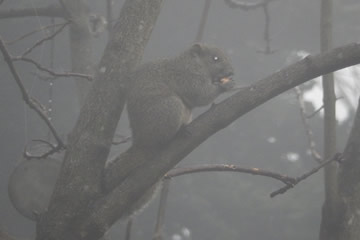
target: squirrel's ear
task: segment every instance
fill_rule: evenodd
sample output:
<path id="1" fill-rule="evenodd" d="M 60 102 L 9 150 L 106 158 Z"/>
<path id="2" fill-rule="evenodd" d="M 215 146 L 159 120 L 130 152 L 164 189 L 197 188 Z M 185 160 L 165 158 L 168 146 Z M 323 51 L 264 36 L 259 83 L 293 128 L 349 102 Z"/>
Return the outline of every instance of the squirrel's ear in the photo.
<path id="1" fill-rule="evenodd" d="M 195 43 L 191 48 L 191 53 L 194 55 L 198 55 L 198 56 L 202 54 L 203 50 L 203 48 L 201 44 L 199 43 Z"/>

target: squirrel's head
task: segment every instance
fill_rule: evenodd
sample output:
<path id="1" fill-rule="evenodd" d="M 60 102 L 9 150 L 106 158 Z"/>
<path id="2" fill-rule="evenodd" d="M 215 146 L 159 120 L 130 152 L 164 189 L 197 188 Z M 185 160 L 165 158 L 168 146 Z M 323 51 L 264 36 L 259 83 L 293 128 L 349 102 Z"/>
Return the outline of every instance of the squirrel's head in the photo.
<path id="1" fill-rule="evenodd" d="M 202 70 L 206 69 L 213 84 L 218 85 L 226 90 L 234 86 L 232 78 L 234 71 L 232 66 L 227 56 L 218 48 L 201 43 L 196 43 L 190 48 L 190 52 L 193 57 L 197 58 L 197 62 L 202 66 Z"/>

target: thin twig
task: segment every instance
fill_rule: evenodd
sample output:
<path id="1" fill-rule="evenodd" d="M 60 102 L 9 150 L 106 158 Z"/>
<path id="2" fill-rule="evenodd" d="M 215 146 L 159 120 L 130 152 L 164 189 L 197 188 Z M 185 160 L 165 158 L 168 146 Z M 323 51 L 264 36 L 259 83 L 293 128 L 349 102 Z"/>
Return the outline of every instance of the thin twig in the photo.
<path id="1" fill-rule="evenodd" d="M 311 118 L 315 116 L 317 114 L 322 110 L 324 109 L 324 105 L 323 105 L 320 107 L 312 113 L 306 116 L 307 118 Z M 340 97 L 336 97 L 336 101 L 340 99 L 341 99 L 345 98 L 341 96 Z"/>
<path id="2" fill-rule="evenodd" d="M 52 81 L 51 82 L 57 79 L 59 77 L 54 76 L 50 76 L 46 75 L 46 76 L 39 74 L 41 73 L 35 72 L 30 72 L 30 74 L 31 74 L 39 80 L 43 81 L 44 82 L 48 82 Z"/>
<path id="3" fill-rule="evenodd" d="M 308 140 L 310 151 L 313 158 L 316 162 L 320 164 L 322 161 L 323 160 L 321 155 L 315 148 L 315 143 L 314 136 L 312 131 L 307 117 L 306 116 L 305 104 L 304 103 L 303 94 L 299 87 L 295 87 L 294 90 L 296 94 L 300 109 L 300 114 L 303 125 L 306 131 L 306 135 Z"/>
<path id="4" fill-rule="evenodd" d="M 312 113 L 307 116 L 307 118 L 312 118 L 313 117 L 318 113 L 325 107 L 323 105 L 317 109 Z"/>
<path id="5" fill-rule="evenodd" d="M 38 29 L 36 29 L 21 36 L 13 40 L 5 42 L 7 45 L 11 45 L 14 44 L 19 41 L 25 39 L 25 38 L 30 36 L 36 33 L 49 29 L 60 26 L 64 25 L 66 23 L 60 23 L 56 24 L 53 24 L 42 27 Z"/>
<path id="6" fill-rule="evenodd" d="M 32 155 L 32 154 L 28 152 L 27 147 L 25 147 L 23 154 L 24 158 L 29 159 L 40 159 L 45 158 L 53 154 L 65 149 L 66 148 L 59 145 L 55 145 L 51 143 L 44 140 L 40 140 L 38 139 L 36 140 L 32 140 L 35 141 L 42 142 L 47 144 L 50 148 L 50 150 L 40 155 Z"/>
<path id="7" fill-rule="evenodd" d="M 10 60 L 15 61 L 22 61 L 27 62 L 32 64 L 38 69 L 51 75 L 51 76 L 58 77 L 78 77 L 86 79 L 89 81 L 92 81 L 94 76 L 85 74 L 80 73 L 66 72 L 61 73 L 57 72 L 54 72 L 54 71 L 43 66 L 41 64 L 30 58 L 25 57 L 21 56 L 17 56 L 19 57 L 14 57 Z"/>
<path id="8" fill-rule="evenodd" d="M 271 20 L 270 19 L 270 15 L 268 9 L 269 5 L 269 1 L 267 1 L 262 5 L 265 17 L 265 22 L 264 35 L 264 39 L 266 43 L 266 47 L 264 53 L 269 55 L 276 52 L 275 50 L 271 49 L 271 45 L 270 30 L 270 24 Z"/>
<path id="9" fill-rule="evenodd" d="M 12 58 L 9 53 L 1 37 L 0 38 L 0 50 L 2 53 L 4 57 L 4 59 L 8 66 L 21 92 L 22 96 L 23 99 L 28 106 L 36 112 L 39 116 L 46 124 L 51 131 L 53 135 L 57 142 L 57 146 L 61 149 L 65 147 L 65 145 L 59 136 L 54 127 L 43 110 L 40 108 L 38 102 L 34 99 L 29 96 L 22 82 L 22 81 L 13 64 Z"/>
<path id="10" fill-rule="evenodd" d="M 292 188 L 297 184 L 317 172 L 325 166 L 329 164 L 334 161 L 340 162 L 343 161 L 343 157 L 342 154 L 338 153 L 324 161 L 319 165 L 308 172 L 297 178 L 295 178 L 295 182 L 292 184 L 288 184 L 285 186 L 275 191 L 270 194 L 270 197 L 274 197 L 280 194 L 282 194 L 286 192 L 288 190 Z"/>
<path id="11" fill-rule="evenodd" d="M 52 34 L 51 34 L 48 36 L 43 38 L 38 41 L 31 47 L 26 50 L 21 56 L 22 57 L 26 56 L 28 54 L 34 49 L 39 46 L 46 41 L 47 41 L 52 39 L 62 31 L 65 27 L 71 23 L 72 22 L 68 21 L 64 23 L 63 23 L 61 27 Z"/>
<path id="12" fill-rule="evenodd" d="M 259 175 L 272 178 L 284 182 L 285 186 L 276 191 L 272 192 L 269 197 L 273 197 L 277 195 L 285 193 L 288 190 L 292 188 L 297 184 L 315 173 L 328 164 L 334 161 L 342 162 L 342 154 L 335 154 L 333 157 L 326 160 L 310 171 L 304 174 L 297 178 L 295 178 L 265 170 L 261 170 L 257 168 L 244 168 L 233 165 L 218 164 L 212 165 L 206 165 L 188 168 L 176 168 L 171 170 L 165 175 L 165 179 L 192 173 L 202 172 L 225 171 L 246 173 L 254 175 Z"/>
<path id="13" fill-rule="evenodd" d="M 233 165 L 221 164 L 215 164 L 211 165 L 204 165 L 195 167 L 187 168 L 176 168 L 172 170 L 169 171 L 165 176 L 165 178 L 172 178 L 178 176 L 199 172 L 207 172 L 220 171 L 237 172 L 246 173 L 254 175 L 259 175 L 268 177 L 273 178 L 282 182 L 285 184 L 293 184 L 295 181 L 295 179 L 284 175 L 265 170 L 263 170 L 256 168 L 244 168 Z"/>

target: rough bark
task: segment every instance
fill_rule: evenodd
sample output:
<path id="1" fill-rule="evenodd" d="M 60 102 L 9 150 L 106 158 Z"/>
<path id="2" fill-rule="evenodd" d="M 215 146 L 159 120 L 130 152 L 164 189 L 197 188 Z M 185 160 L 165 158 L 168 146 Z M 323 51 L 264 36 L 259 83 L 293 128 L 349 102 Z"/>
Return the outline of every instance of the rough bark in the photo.
<path id="1" fill-rule="evenodd" d="M 162 0 L 127 0 L 123 6 L 119 18 L 114 27 L 112 37 L 107 45 L 92 87 L 81 110 L 77 123 L 69 136 L 68 146 L 64 161 L 49 207 L 48 212 L 42 215 L 37 225 L 37 239 L 45 240 L 65 239 L 69 240 L 76 239 L 99 239 L 111 225 L 107 225 L 95 234 L 79 230 L 80 218 L 85 213 L 92 210 L 91 205 L 101 194 L 101 183 L 102 173 L 110 148 L 115 130 L 123 108 L 126 94 L 125 79 L 126 72 L 132 70 L 141 59 L 144 49 L 160 11 Z"/>

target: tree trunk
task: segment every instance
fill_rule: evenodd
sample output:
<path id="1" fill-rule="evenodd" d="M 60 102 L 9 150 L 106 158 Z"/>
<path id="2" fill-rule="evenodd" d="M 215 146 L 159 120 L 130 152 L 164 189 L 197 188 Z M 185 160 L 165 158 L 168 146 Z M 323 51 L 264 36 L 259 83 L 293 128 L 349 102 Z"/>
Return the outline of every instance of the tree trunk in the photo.
<path id="1" fill-rule="evenodd" d="M 126 84 L 124 76 L 140 62 L 145 47 L 159 13 L 162 0 L 127 0 L 123 6 L 118 20 L 114 27 L 111 37 L 99 66 L 94 83 L 82 108 L 76 125 L 69 136 L 69 140 L 62 168 L 50 202 L 48 212 L 41 216 L 37 225 L 37 240 L 54 240 L 99 239 L 110 226 L 106 225 L 101 228 L 97 228 L 90 233 L 82 231 L 79 228 L 83 214 L 91 210 L 92 203 L 101 196 L 101 182 L 103 169 L 110 149 L 114 133 L 124 105 L 126 94 Z"/>
<path id="2" fill-rule="evenodd" d="M 338 194 L 337 163 L 333 163 L 326 166 L 324 169 L 325 199 L 322 209 L 322 217 L 320 229 L 320 240 L 336 240 L 339 228 L 338 215 Z M 324 148 L 323 159 L 327 159 L 333 156 L 336 152 L 336 108 L 335 110 L 336 98 L 334 88 L 334 75 L 332 73 L 323 76 L 323 87 L 324 119 Z M 332 48 L 332 0 L 321 0 L 321 15 L 320 28 L 321 52 L 325 52 Z"/>

